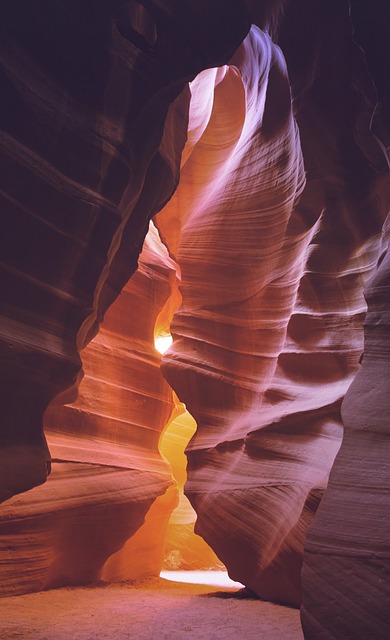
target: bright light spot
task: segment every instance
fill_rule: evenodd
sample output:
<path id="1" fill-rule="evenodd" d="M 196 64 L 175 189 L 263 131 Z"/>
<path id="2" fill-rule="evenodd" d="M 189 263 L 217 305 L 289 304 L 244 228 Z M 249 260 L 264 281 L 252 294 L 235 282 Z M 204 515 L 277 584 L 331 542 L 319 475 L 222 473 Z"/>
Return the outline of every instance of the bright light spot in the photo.
<path id="1" fill-rule="evenodd" d="M 166 352 L 171 345 L 173 340 L 171 335 L 160 335 L 155 337 L 154 341 L 156 350 L 163 354 Z"/>
<path id="2" fill-rule="evenodd" d="M 231 580 L 226 571 L 161 571 L 160 577 L 170 581 L 194 584 L 210 585 L 215 587 L 232 588 L 240 589 L 244 587 L 244 585 L 238 582 Z"/>

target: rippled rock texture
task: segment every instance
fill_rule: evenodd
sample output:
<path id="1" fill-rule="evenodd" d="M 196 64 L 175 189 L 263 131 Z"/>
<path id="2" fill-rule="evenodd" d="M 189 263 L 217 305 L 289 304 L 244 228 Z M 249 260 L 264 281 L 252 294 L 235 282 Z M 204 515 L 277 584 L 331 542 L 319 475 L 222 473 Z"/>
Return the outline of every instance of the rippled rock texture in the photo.
<path id="1" fill-rule="evenodd" d="M 368 3 L 343 0 L 232 1 L 146 0 L 139 2 L 31 3 L 16 1 L 2 12 L 3 126 L 2 207 L 7 234 L 2 235 L 2 436 L 1 499 L 6 499 L 44 481 L 49 457 L 42 431 L 43 411 L 54 471 L 47 484 L 5 503 L 1 525 L 3 552 L 12 547 L 15 532 L 26 561 L 15 579 L 12 554 L 7 568 L 4 591 L 24 582 L 23 590 L 70 582 L 119 579 L 159 570 L 168 516 L 178 498 L 170 473 L 158 450 L 160 435 L 176 412 L 172 388 L 198 424 L 187 448 L 188 476 L 185 490 L 197 514 L 196 529 L 227 566 L 231 576 L 263 598 L 294 605 L 301 604 L 301 574 L 304 541 L 323 494 L 342 439 L 341 403 L 360 366 L 366 305 L 363 293 L 367 280 L 366 356 L 342 408 L 347 432 L 332 475 L 330 488 L 307 542 L 303 620 L 307 638 L 356 638 L 359 616 L 350 611 L 342 632 L 337 628 L 339 592 L 342 605 L 351 569 L 357 565 L 356 600 L 360 581 L 367 581 L 378 604 L 373 617 L 382 618 L 385 547 L 385 529 L 378 525 L 368 544 L 353 523 L 366 521 L 364 502 L 370 494 L 370 527 L 382 520 L 385 498 L 373 487 L 385 486 L 384 398 L 387 381 L 386 321 L 386 256 L 377 272 L 376 265 L 387 239 L 381 230 L 388 211 L 388 39 L 384 30 L 389 9 L 379 0 L 373 21 Z M 199 552 L 182 537 L 192 532 L 193 517 L 181 501 L 167 538 L 170 553 L 182 536 L 180 552 L 191 567 Z M 174 341 L 159 370 L 159 357 L 152 347 L 153 331 L 167 333 L 170 324 Z M 185 418 L 170 423 L 173 451 L 189 427 Z M 151 216 L 168 251 L 152 230 L 133 278 Z M 364 391 L 377 375 L 381 381 L 366 400 Z M 184 483 L 183 467 L 174 470 L 179 485 Z M 386 620 L 376 627 L 384 638 Z M 85 375 L 80 385 L 81 359 Z"/>
<path id="2" fill-rule="evenodd" d="M 287 12 L 279 37 L 287 58 L 292 82 L 293 104 L 283 55 L 266 33 L 254 28 L 229 65 L 218 71 L 204 71 L 191 86 L 193 96 L 189 138 L 184 151 L 180 185 L 165 209 L 157 217 L 157 226 L 181 269 L 183 303 L 172 321 L 173 345 L 164 358 L 164 374 L 197 422 L 198 428 L 187 449 L 189 463 L 186 491 L 198 515 L 196 530 L 207 540 L 227 566 L 231 575 L 262 597 L 300 605 L 300 576 L 304 538 L 327 483 L 328 474 L 342 437 L 340 404 L 356 372 L 363 347 L 362 326 L 365 310 L 362 286 L 376 264 L 385 207 L 377 200 L 386 163 L 378 143 L 368 132 L 374 95 L 361 50 L 352 41 L 351 25 L 346 5 L 330 13 L 323 3 L 316 3 L 329 22 L 318 21 L 314 38 L 312 17 Z M 356 133 L 356 117 L 362 129 Z"/>
<path id="3" fill-rule="evenodd" d="M 81 376 L 81 351 L 96 334 L 105 313 L 134 273 L 151 217 L 167 202 L 179 180 L 180 155 L 186 138 L 189 95 L 187 84 L 202 68 L 226 63 L 249 29 L 249 22 L 240 2 L 231 2 L 221 22 L 221 1 L 206 10 L 190 0 L 180 7 L 171 2 L 55 2 L 18 0 L 4 3 L 0 10 L 1 48 L 1 284 L 1 406 L 0 501 L 44 482 L 51 464 L 51 481 L 31 494 L 11 499 L 2 509 L 2 552 L 5 564 L 5 589 L 28 590 L 67 582 L 90 581 L 101 575 L 104 562 L 140 527 L 151 504 L 173 482 L 157 451 L 158 435 L 168 419 L 172 405 L 171 392 L 159 373 L 157 358 L 149 341 L 145 347 L 145 331 L 152 341 L 152 327 L 168 289 L 159 264 L 148 265 L 146 274 L 140 271 L 123 298 L 126 310 L 110 308 L 107 328 L 86 356 L 86 377 L 76 406 L 48 410 L 47 423 L 53 459 L 52 464 L 42 428 L 43 414 L 52 400 L 56 406 L 74 401 Z M 115 558 L 102 576 L 122 575 L 123 559 Z M 146 560 L 139 572 L 157 571 L 155 560 Z M 176 499 L 168 496 L 163 510 L 165 520 Z M 150 528 L 156 532 L 160 519 L 155 515 Z M 126 349 L 132 354 L 133 360 L 125 358 Z M 137 544 L 146 542 L 144 533 Z"/>
<path id="4" fill-rule="evenodd" d="M 173 411 L 172 390 L 160 374 L 160 354 L 154 349 L 154 335 L 157 316 L 171 294 L 170 279 L 175 273 L 168 255 L 152 227 L 145 242 L 137 271 L 107 313 L 101 331 L 82 353 L 84 375 L 76 402 L 62 406 L 53 401 L 45 415 L 45 430 L 52 457 L 52 472 L 46 484 L 29 493 L 16 496 L 3 504 L 0 531 L 4 572 L 0 590 L 2 594 L 17 593 L 66 584 L 90 583 L 99 579 L 108 580 L 132 579 L 145 574 L 158 574 L 164 557 L 164 534 L 169 516 L 177 501 L 177 494 L 168 465 L 162 459 L 158 450 L 159 437 Z M 11 544 L 13 554 L 6 556 L 7 545 Z"/>
<path id="5" fill-rule="evenodd" d="M 172 14 L 176 3 L 87 1 L 83 3 L 16 0 L 1 6 L 1 88 L 2 220 L 1 335 L 2 378 L 1 385 L 3 499 L 44 481 L 49 458 L 42 431 L 42 414 L 51 400 L 77 381 L 81 365 L 79 351 L 93 336 L 105 312 L 134 271 L 151 216 L 168 200 L 178 180 L 179 161 L 186 134 L 186 117 L 189 95 L 185 90 L 167 118 L 168 108 L 193 76 L 205 66 L 226 62 L 248 30 L 248 20 L 238 12 L 239 3 L 232 2 L 222 25 L 218 17 L 221 2 L 216 2 L 215 12 L 198 11 L 194 2 L 186 2 L 176 23 Z M 190 28 L 201 37 L 192 42 L 185 33 Z M 216 19 L 220 27 L 215 36 Z"/>
<path id="6" fill-rule="evenodd" d="M 390 389 L 389 352 L 389 318 L 390 254 L 388 244 L 390 219 L 385 230 L 383 253 L 379 266 L 367 284 L 366 295 L 368 310 L 365 322 L 365 348 L 361 367 L 346 395 L 342 405 L 342 414 L 345 430 L 343 442 L 331 472 L 329 487 L 321 504 L 316 520 L 307 537 L 303 578 L 305 596 L 302 611 L 302 621 L 306 639 L 340 639 L 344 638 L 361 640 L 370 637 L 386 640 L 389 631 L 390 581 L 390 555 L 389 551 L 390 529 L 389 517 L 390 501 L 389 427 L 386 410 Z"/>

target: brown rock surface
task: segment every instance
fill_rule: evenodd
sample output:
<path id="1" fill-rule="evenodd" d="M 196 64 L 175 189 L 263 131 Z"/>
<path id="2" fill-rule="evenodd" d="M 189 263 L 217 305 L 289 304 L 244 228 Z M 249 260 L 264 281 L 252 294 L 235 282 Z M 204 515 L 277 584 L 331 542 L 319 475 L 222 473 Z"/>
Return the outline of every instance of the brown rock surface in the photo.
<path id="1" fill-rule="evenodd" d="M 8 568 L 4 588 L 18 592 L 66 583 L 91 581 L 103 573 L 111 579 L 132 576 L 136 570 L 127 559 L 144 545 L 144 559 L 149 552 L 145 530 L 163 529 L 153 541 L 155 561 L 148 557 L 145 562 L 155 573 L 162 564 L 164 523 L 176 500 L 171 491 L 157 502 L 143 528 L 139 547 L 129 546 L 103 570 L 104 563 L 141 525 L 150 505 L 173 481 L 157 451 L 158 439 L 172 409 L 171 392 L 159 373 L 157 355 L 152 346 L 154 323 L 169 289 L 161 263 L 153 274 L 140 272 L 122 296 L 126 307 L 112 307 L 108 315 L 108 332 L 100 334 L 86 357 L 86 375 L 77 404 L 58 409 L 60 403 L 74 399 L 74 389 L 60 393 L 80 381 L 80 351 L 96 333 L 98 324 L 135 269 L 150 217 L 168 200 L 178 180 L 179 160 L 186 133 L 189 93 L 185 82 L 205 66 L 227 61 L 250 26 L 239 2 L 232 2 L 216 37 L 213 29 L 221 7 L 216 1 L 214 15 L 190 0 L 173 16 L 175 3 L 74 3 L 67 0 L 52 5 L 42 0 L 35 5 L 19 0 L 1 7 L 2 121 L 2 180 L 1 315 L 1 501 L 44 481 L 50 459 L 42 429 L 42 415 L 52 398 L 57 396 L 46 417 L 53 461 L 53 475 L 50 482 L 32 495 L 10 499 L 2 512 L 2 549 Z M 204 33 L 200 41 L 193 41 L 184 34 L 190 28 Z M 131 342 L 126 323 L 127 305 L 132 306 Z M 11 530 L 16 533 L 17 546 L 8 544 Z M 136 290 L 140 277 L 147 289 Z M 149 299 L 154 280 L 156 299 Z M 124 356 L 133 349 L 134 361 Z M 87 541 L 97 529 L 94 544 Z M 145 348 L 143 331 L 150 341 Z"/>
<path id="2" fill-rule="evenodd" d="M 379 251 L 380 231 L 387 206 L 378 197 L 386 167 L 380 146 L 368 129 L 376 97 L 360 50 L 354 42 L 346 3 L 330 8 L 318 1 L 317 8 L 325 23 L 312 13 L 304 16 L 305 3 L 298 3 L 300 11 L 286 10 L 279 37 L 288 61 L 299 133 L 294 120 L 286 70 L 281 52 L 264 33 L 254 29 L 228 66 L 218 72 L 206 71 L 193 82 L 189 137 L 184 153 L 180 185 L 173 198 L 157 217 L 158 229 L 181 268 L 183 302 L 172 323 L 173 345 L 164 357 L 164 374 L 199 424 L 187 450 L 189 462 L 186 491 L 198 515 L 196 528 L 227 566 L 231 575 L 262 597 L 297 605 L 300 601 L 300 576 L 304 538 L 322 495 L 342 435 L 340 404 L 355 374 L 363 345 L 362 324 L 365 311 L 363 285 L 375 266 Z"/>
<path id="3" fill-rule="evenodd" d="M 3 3 L 0 10 L 1 48 L 1 206 L 3 231 L 1 235 L 1 437 L 1 461 L 8 465 L 0 500 L 44 481 L 49 457 L 42 431 L 42 415 L 51 399 L 76 382 L 80 369 L 79 351 L 93 336 L 106 310 L 135 269 L 150 217 L 167 201 L 178 180 L 179 159 L 185 136 L 188 93 L 184 92 L 167 120 L 167 109 L 198 70 L 225 62 L 248 31 L 248 21 L 238 0 L 230 3 L 224 22 L 215 30 L 222 3 L 214 2 L 214 13 L 191 0 L 182 3 L 176 16 L 177 2 L 75 2 L 68 0 L 57 2 L 18 0 Z M 205 33 L 198 43 L 185 35 L 189 28 Z M 163 140 L 164 125 L 168 130 L 168 139 Z"/>
<path id="4" fill-rule="evenodd" d="M 314 524 L 310 530 L 305 545 L 305 559 L 303 575 L 304 595 L 302 618 L 305 637 L 309 639 L 347 639 L 362 640 L 369 638 L 384 640 L 388 637 L 390 629 L 390 554 L 389 550 L 390 530 L 389 514 L 390 498 L 389 428 L 387 415 L 390 387 L 389 340 L 389 320 L 390 252 L 386 246 L 380 265 L 366 286 L 368 310 L 365 322 L 365 348 L 361 367 L 343 400 L 342 413 L 345 430 L 343 442 L 332 469 L 328 488 Z M 389 241 L 389 223 L 383 239 Z"/>
<path id="5" fill-rule="evenodd" d="M 155 321 L 171 292 L 169 281 L 173 271 L 172 262 L 160 242 L 155 229 L 151 228 L 140 257 L 138 270 L 107 313 L 101 331 L 82 353 L 84 377 L 80 385 L 78 400 L 62 407 L 53 402 L 45 414 L 45 430 L 51 453 L 53 470 L 46 484 L 30 493 L 12 498 L 3 506 L 0 524 L 0 550 L 4 572 L 0 590 L 3 595 L 11 592 L 21 593 L 59 585 L 87 583 L 100 579 L 112 581 L 159 573 L 164 557 L 164 535 L 168 518 L 177 501 L 177 491 L 172 482 L 170 470 L 159 454 L 158 447 L 161 432 L 168 421 L 173 410 L 172 391 L 160 373 L 160 356 L 154 347 Z M 13 553 L 6 553 L 10 543 Z"/>
<path id="6" fill-rule="evenodd" d="M 82 3 L 15 0 L 0 8 L 1 106 L 1 282 L 0 500 L 5 500 L 0 521 L 0 548 L 4 568 L 1 593 L 21 592 L 67 583 L 122 579 L 157 572 L 162 563 L 164 531 L 178 494 L 169 470 L 158 451 L 159 437 L 172 416 L 173 393 L 161 376 L 152 333 L 167 334 L 172 317 L 173 344 L 163 359 L 163 373 L 198 425 L 189 445 L 187 494 L 198 515 L 196 529 L 213 548 L 233 576 L 261 597 L 298 606 L 304 538 L 324 491 L 342 437 L 341 402 L 356 373 L 363 346 L 364 288 L 367 281 L 366 351 L 361 368 L 342 406 L 346 433 L 319 516 L 307 540 L 303 621 L 306 638 L 343 639 L 387 638 L 388 538 L 385 492 L 389 476 L 386 464 L 385 400 L 388 389 L 387 322 L 388 253 L 372 277 L 380 252 L 387 247 L 388 231 L 380 235 L 388 209 L 389 116 L 387 6 L 379 0 L 373 21 L 367 2 L 332 0 L 241 1 L 157 0 Z M 169 551 L 179 550 L 190 566 L 205 551 L 194 546 L 193 513 L 184 507 L 170 526 Z M 149 236 L 137 273 L 132 278 L 151 217 L 160 211 L 155 221 L 171 257 Z M 168 428 L 167 450 L 181 445 L 189 424 L 177 417 Z M 9 498 L 45 481 L 50 458 L 42 429 L 42 417 L 49 404 L 45 424 L 53 461 L 52 478 L 33 492 Z M 234 54 L 249 26 L 244 4 L 257 24 Z M 185 483 L 183 463 L 174 469 L 179 485 Z M 80 385 L 81 351 L 85 375 Z"/>

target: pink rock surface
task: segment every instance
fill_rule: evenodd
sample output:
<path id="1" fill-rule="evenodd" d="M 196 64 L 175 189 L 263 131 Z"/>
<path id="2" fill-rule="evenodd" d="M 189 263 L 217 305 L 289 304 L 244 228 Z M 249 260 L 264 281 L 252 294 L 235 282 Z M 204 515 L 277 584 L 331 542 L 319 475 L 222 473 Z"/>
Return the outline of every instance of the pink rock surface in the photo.
<path id="1" fill-rule="evenodd" d="M 0 500 L 44 481 L 49 458 L 42 431 L 42 415 L 51 399 L 76 382 L 81 367 L 79 351 L 96 333 L 99 322 L 135 269 L 150 217 L 168 200 L 178 180 L 179 160 L 185 137 L 188 92 L 184 92 L 167 120 L 168 108 L 194 75 L 206 66 L 226 62 L 250 26 L 239 1 L 230 3 L 223 26 L 214 32 L 222 4 L 214 1 L 212 14 L 188 0 L 175 18 L 175 2 L 75 3 L 64 0 L 53 5 L 42 0 L 33 5 L 25 0 L 18 0 L 1 7 L 1 36 L 2 102 L 1 119 L 2 189 L 1 284 L 1 377 L 2 457 L 10 464 Z M 204 34 L 199 44 L 184 35 L 189 28 Z M 164 127 L 168 127 L 168 140 L 163 140 Z"/>
<path id="2" fill-rule="evenodd" d="M 111 581 L 136 578 L 140 575 L 159 573 L 164 558 L 164 535 L 169 516 L 177 501 L 177 491 L 174 487 L 169 467 L 159 454 L 158 444 L 161 433 L 172 413 L 172 391 L 160 373 L 160 355 L 154 347 L 154 332 L 157 316 L 170 294 L 171 260 L 153 228 L 147 237 L 137 271 L 107 313 L 101 331 L 82 353 L 84 375 L 76 402 L 62 406 L 52 402 L 45 414 L 45 430 L 52 457 L 52 472 L 46 484 L 30 493 L 12 498 L 3 507 L 0 522 L 0 553 L 3 569 L 0 594 L 23 593 L 49 587 L 94 582 L 100 578 Z M 142 531 L 137 539 L 136 533 L 141 527 Z M 7 553 L 11 542 L 12 553 Z"/>
<path id="3" fill-rule="evenodd" d="M 86 376 L 78 403 L 74 407 L 54 408 L 73 400 L 81 378 L 80 352 L 96 334 L 105 313 L 134 273 L 151 216 L 168 200 L 179 179 L 179 161 L 186 135 L 189 92 L 185 84 L 206 66 L 226 62 L 250 27 L 240 2 L 231 2 L 224 23 L 214 34 L 222 3 L 206 10 L 190 0 L 181 6 L 179 16 L 171 2 L 74 4 L 65 0 L 53 6 L 41 1 L 34 6 L 22 0 L 1 8 L 2 130 L 1 212 L 5 230 L 1 237 L 1 442 L 0 501 L 45 481 L 51 460 L 42 429 L 42 415 L 55 397 L 46 418 L 53 460 L 53 477 L 35 495 L 11 499 L 3 510 L 1 551 L 8 570 L 3 589 L 21 592 L 58 584 L 84 582 L 106 574 L 112 579 L 133 575 L 126 558 L 117 558 L 105 569 L 105 562 L 138 530 L 152 502 L 172 484 L 171 476 L 157 451 L 158 438 L 172 410 L 171 391 L 159 372 L 157 355 L 152 346 L 154 322 L 170 290 L 163 264 L 148 264 L 124 292 L 120 305 L 108 312 L 108 332 L 102 332 L 86 356 Z M 155 533 L 165 522 L 176 501 L 170 490 L 147 526 Z M 154 542 L 156 561 L 144 560 L 149 570 L 158 571 L 163 555 L 163 533 Z M 9 533 L 13 529 L 18 541 L 9 555 Z M 96 542 L 86 551 L 87 540 L 98 527 Z M 184 34 L 190 29 L 203 36 L 193 41 Z M 131 339 L 125 317 L 132 314 Z M 156 296 L 149 299 L 154 285 Z"/>
<path id="4" fill-rule="evenodd" d="M 389 219 L 384 235 L 384 248 L 379 266 L 367 284 L 365 292 L 368 308 L 365 324 L 365 336 L 364 355 L 361 366 L 343 401 L 342 414 L 345 430 L 343 442 L 332 469 L 328 488 L 305 544 L 305 559 L 303 575 L 304 603 L 301 614 L 305 637 L 309 639 L 333 639 L 352 638 L 360 640 L 370 637 L 383 640 L 388 637 L 390 629 L 390 555 L 389 551 L 390 529 L 389 515 L 390 501 L 389 428 L 386 410 L 390 391 L 389 334 L 389 319 L 390 253 L 387 245 L 389 236 Z"/>
<path id="5" fill-rule="evenodd" d="M 177 497 L 170 471 L 157 450 L 161 433 L 171 417 L 173 393 L 161 376 L 152 332 L 166 332 L 172 317 L 173 345 L 163 359 L 164 375 L 198 424 L 188 448 L 187 493 L 198 515 L 196 528 L 236 578 L 262 598 L 299 606 L 303 543 L 325 488 L 342 436 L 341 403 L 353 379 L 342 409 L 346 434 L 331 477 L 331 483 L 306 544 L 303 626 L 308 639 L 387 637 L 388 550 L 386 546 L 386 438 L 388 253 L 376 271 L 378 256 L 387 246 L 388 231 L 381 232 L 388 210 L 389 87 L 388 8 L 379 1 L 377 13 L 356 0 L 291 0 L 286 2 L 165 0 L 119 3 L 31 2 L 16 0 L 0 10 L 2 88 L 1 257 L 0 500 L 5 500 L 0 521 L 0 549 L 4 571 L 0 593 L 23 592 L 61 584 L 126 578 L 156 572 L 162 563 L 164 532 Z M 137 273 L 132 279 L 151 217 L 158 213 L 155 221 L 171 257 L 156 242 L 146 243 Z M 50 480 L 30 493 L 16 495 L 45 481 L 50 460 L 41 421 L 49 404 L 45 425 L 54 464 Z M 366 308 L 363 290 L 368 280 L 365 354 L 358 376 Z M 256 25 L 237 51 L 249 28 L 249 15 Z"/>
<path id="6" fill-rule="evenodd" d="M 206 71 L 193 82 L 188 141 L 183 154 L 181 180 L 175 195 L 156 219 L 161 235 L 180 266 L 182 303 L 172 322 L 173 344 L 163 360 L 164 374 L 199 426 L 186 451 L 189 461 L 186 491 L 198 515 L 196 531 L 204 537 L 227 566 L 231 576 L 265 598 L 299 606 L 301 598 L 300 579 L 304 539 L 326 485 L 330 468 L 342 440 L 341 401 L 356 373 L 363 346 L 364 284 L 376 264 L 380 248 L 380 231 L 387 205 L 378 198 L 386 168 L 380 145 L 368 129 L 375 98 L 362 53 L 353 41 L 347 8 L 339 4 L 324 26 L 309 16 L 287 11 L 280 35 L 292 75 L 294 104 L 300 135 L 294 120 L 287 73 L 281 52 L 264 33 L 254 29 L 227 67 L 216 72 Z M 319 62 L 309 69 L 302 65 L 298 54 L 306 46 Z M 340 101 L 350 106 L 356 119 L 351 121 L 351 111 L 340 109 Z M 316 38 L 305 39 L 310 29 L 315 29 Z M 318 3 L 318 8 L 327 15 L 326 5 Z M 324 55 L 334 37 L 328 60 Z"/>

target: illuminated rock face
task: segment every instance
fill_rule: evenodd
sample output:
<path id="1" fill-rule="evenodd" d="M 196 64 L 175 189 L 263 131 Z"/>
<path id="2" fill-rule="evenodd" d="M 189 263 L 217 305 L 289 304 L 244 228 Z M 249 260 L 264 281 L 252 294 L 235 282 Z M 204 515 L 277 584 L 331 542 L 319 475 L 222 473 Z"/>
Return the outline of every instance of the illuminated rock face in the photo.
<path id="1" fill-rule="evenodd" d="M 179 298 L 167 303 L 177 262 L 182 302 L 172 321 L 173 344 L 164 359 L 163 374 L 198 423 L 188 449 L 188 495 L 198 515 L 197 529 L 236 578 L 263 598 L 296 605 L 301 601 L 300 576 L 304 539 L 324 491 L 342 437 L 341 402 L 356 373 L 363 346 L 364 286 L 374 271 L 381 248 L 381 229 L 388 207 L 385 197 L 388 96 L 367 31 L 367 21 L 351 2 L 356 35 L 366 54 L 354 43 L 348 2 L 341 0 L 292 0 L 288 2 L 169 0 L 120 3 L 72 3 L 16 2 L 1 16 L 3 81 L 2 138 L 2 219 L 8 231 L 2 235 L 1 349 L 2 361 L 0 500 L 4 500 L 44 481 L 49 457 L 42 431 L 43 412 L 52 459 L 52 476 L 46 484 L 5 502 L 0 523 L 0 551 L 5 559 L 1 594 L 63 584 L 129 578 L 159 571 L 167 520 L 178 495 L 156 445 L 173 407 L 172 392 L 159 373 L 159 358 L 152 345 L 154 329 L 166 333 Z M 360 613 L 352 612 L 340 636 L 335 593 L 346 588 L 351 570 L 372 587 L 377 619 L 383 618 L 382 584 L 385 530 L 374 526 L 384 514 L 384 499 L 375 491 L 377 463 L 382 470 L 378 483 L 385 487 L 384 387 L 386 379 L 386 257 L 368 288 L 367 357 L 342 407 L 347 433 L 331 479 L 331 486 L 307 543 L 303 621 L 307 638 L 358 637 Z M 155 220 L 172 259 L 148 240 L 137 273 L 131 280 L 151 216 L 161 210 Z M 370 546 L 353 519 L 370 495 Z M 193 520 L 183 508 L 171 526 L 171 550 Z M 258 25 L 231 57 L 249 28 L 244 3 Z M 198 553 L 184 541 L 180 549 L 192 567 Z M 192 84 L 187 143 L 188 81 L 203 69 Z M 75 400 L 82 356 L 85 376 Z M 357 485 L 350 502 L 344 485 Z M 371 116 L 379 98 L 372 125 L 381 143 L 371 134 Z M 378 637 L 385 637 L 385 626 L 377 623 Z M 369 386 L 379 374 L 381 385 Z"/>
<path id="2" fill-rule="evenodd" d="M 164 358 L 164 374 L 199 426 L 188 447 L 188 479 L 185 489 L 198 515 L 196 529 L 216 551 L 232 576 L 264 598 L 299 606 L 301 599 L 300 577 L 304 540 L 328 480 L 328 473 L 342 440 L 341 402 L 356 373 L 363 346 L 364 284 L 377 263 L 386 204 L 379 196 L 387 170 L 381 147 L 368 129 L 376 97 L 360 50 L 353 41 L 347 4 L 339 4 L 330 15 L 324 3 L 317 3 L 320 17 L 287 10 L 279 35 L 291 74 L 298 131 L 293 118 L 289 85 L 282 55 L 266 34 L 254 29 L 226 68 L 202 73 L 192 84 L 189 138 L 183 154 L 180 186 L 166 208 L 157 216 L 157 226 L 181 269 L 183 302 L 172 323 L 173 345 Z"/>
<path id="3" fill-rule="evenodd" d="M 132 579 L 142 575 L 159 573 L 164 557 L 164 535 L 170 514 L 177 501 L 177 491 L 173 484 L 169 467 L 157 452 L 160 435 L 173 410 L 172 391 L 160 373 L 160 356 L 154 347 L 154 333 L 157 316 L 171 294 L 172 262 L 158 239 L 156 231 L 151 228 L 140 257 L 139 268 L 107 313 L 101 331 L 82 353 L 84 375 L 76 402 L 62 406 L 52 403 L 45 415 L 45 430 L 52 457 L 52 472 L 47 482 L 30 493 L 17 496 L 4 503 L 0 524 L 0 553 L 5 574 L 0 586 L 0 594 L 27 592 L 54 586 L 94 582 L 99 579 L 108 580 Z M 11 532 L 13 554 L 7 554 Z"/>
<path id="4" fill-rule="evenodd" d="M 150 218 L 168 200 L 178 180 L 179 157 L 185 140 L 188 91 L 184 91 L 167 119 L 167 110 L 186 85 L 204 66 L 222 64 L 229 58 L 248 30 L 248 18 L 239 11 L 242 3 L 233 1 L 219 30 L 215 28 L 222 3 L 216 2 L 215 13 L 197 9 L 197 3 L 187 2 L 176 20 L 170 3 L 110 3 L 74 3 L 64 0 L 53 4 L 40 0 L 33 5 L 27 0 L 19 0 L 1 6 L 1 138 L 2 170 L 1 216 L 5 231 L 1 235 L 1 420 L 1 481 L 0 501 L 45 481 L 49 456 L 42 430 L 42 415 L 51 400 L 76 382 L 81 367 L 79 351 L 95 335 L 99 322 L 135 269 Z M 207 31 L 197 44 L 184 34 L 190 28 L 201 33 L 207 23 Z"/>
<path id="5" fill-rule="evenodd" d="M 34 4 L 21 0 L 0 8 L 1 50 L 1 220 L 1 313 L 0 332 L 1 366 L 0 502 L 45 481 L 50 459 L 42 427 L 43 414 L 54 397 L 57 405 L 74 400 L 81 366 L 80 351 L 93 338 L 104 315 L 135 270 L 151 216 L 169 199 L 179 179 L 179 162 L 186 135 L 189 92 L 185 85 L 203 68 L 227 61 L 250 27 L 240 2 L 230 2 L 223 26 L 219 20 L 221 3 L 216 2 L 215 12 L 197 10 L 197 3 L 188 1 L 177 20 L 169 3 L 71 3 L 66 0 L 50 6 L 42 0 Z M 124 364 L 125 320 L 113 307 L 108 316 L 108 331 L 100 335 L 86 356 L 87 375 L 78 404 L 62 409 L 49 408 L 47 424 L 53 461 L 51 481 L 31 494 L 9 500 L 3 510 L 1 549 L 7 568 L 3 592 L 14 589 L 19 592 L 56 584 L 87 582 L 101 576 L 111 579 L 157 570 L 162 563 L 164 522 L 175 503 L 175 493 L 156 501 L 136 545 L 125 545 L 122 556 L 115 553 L 139 529 L 150 506 L 173 482 L 156 450 L 160 430 L 169 417 L 171 392 L 159 374 L 157 355 L 147 354 L 140 367 Z M 154 559 L 129 568 L 127 558 L 146 544 L 145 527 L 154 532 L 161 527 Z M 134 316 L 134 336 L 139 328 L 149 332 L 158 311 L 167 282 L 141 317 Z M 148 298 L 154 277 L 141 271 L 148 289 L 127 293 L 133 315 Z M 118 387 L 99 384 L 99 375 L 115 378 Z M 195 43 L 186 34 L 190 28 L 204 35 Z M 10 555 L 10 535 L 16 535 L 18 542 Z M 114 356 L 111 365 L 102 362 L 109 351 Z M 120 378 L 125 369 L 133 385 Z M 158 290 L 161 278 L 158 274 L 154 285 Z"/>

